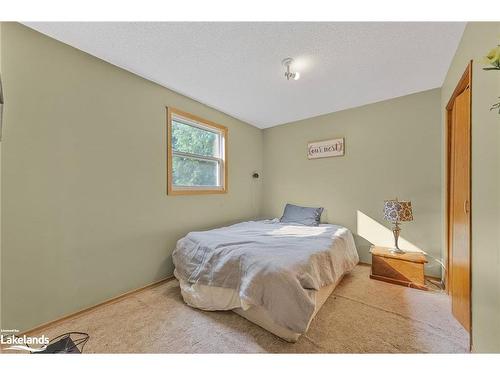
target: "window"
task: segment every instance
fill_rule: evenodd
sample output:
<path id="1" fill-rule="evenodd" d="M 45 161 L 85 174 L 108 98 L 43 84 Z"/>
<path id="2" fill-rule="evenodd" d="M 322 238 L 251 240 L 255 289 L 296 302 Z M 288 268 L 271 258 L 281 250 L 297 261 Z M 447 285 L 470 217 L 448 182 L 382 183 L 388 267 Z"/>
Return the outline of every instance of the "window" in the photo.
<path id="1" fill-rule="evenodd" d="M 176 109 L 168 108 L 167 124 L 168 150 L 167 162 L 168 168 L 167 184 L 169 195 L 188 194 L 198 194 L 225 193 L 227 189 L 227 167 L 226 154 L 227 128 Z"/>

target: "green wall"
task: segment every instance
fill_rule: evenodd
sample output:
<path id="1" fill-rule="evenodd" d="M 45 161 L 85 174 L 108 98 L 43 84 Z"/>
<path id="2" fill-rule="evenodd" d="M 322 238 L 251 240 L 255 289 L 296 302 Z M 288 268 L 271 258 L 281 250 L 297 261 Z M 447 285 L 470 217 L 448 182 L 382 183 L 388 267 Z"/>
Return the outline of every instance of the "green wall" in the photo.
<path id="1" fill-rule="evenodd" d="M 441 256 L 441 188 L 441 169 L 440 162 L 442 142 L 441 135 L 440 90 L 436 89 L 373 104 L 312 118 L 264 130 L 264 157 L 265 163 L 263 212 L 265 216 L 279 216 L 286 201 L 302 205 L 323 206 L 326 210 L 322 217 L 324 221 L 341 224 L 352 230 L 355 235 L 361 261 L 370 262 L 369 246 L 373 243 L 392 246 L 393 238 L 389 223 L 383 220 L 383 200 L 396 197 L 413 201 L 414 221 L 403 225 L 402 237 L 411 243 L 403 242 L 405 248 L 419 248 L 438 258 Z M 345 136 L 346 156 L 311 160 L 307 160 L 306 149 L 308 141 L 329 139 Z M 430 262 L 427 274 L 440 275 L 440 266 L 435 262 Z"/>
<path id="2" fill-rule="evenodd" d="M 473 349 L 478 352 L 500 352 L 500 176 L 500 116 L 497 112 L 488 110 L 500 95 L 500 71 L 484 71 L 482 61 L 484 56 L 493 48 L 500 44 L 500 23 L 468 23 L 443 85 L 441 100 L 443 131 L 445 120 L 445 113 L 444 109 L 469 61 L 473 59 L 472 90 L 472 195 L 471 204 L 472 226 L 472 313 Z M 442 159 L 444 183 L 446 163 L 444 153 Z M 443 203 L 446 197 L 443 189 Z"/>
<path id="3" fill-rule="evenodd" d="M 3 326 L 2 325 L 2 292 L 1 294 L 2 288 L 2 255 L 1 257 L 2 251 L 2 241 L 1 220 L 2 205 L 1 202 L 1 174 L 2 176 L 1 169 L 1 156 L 2 152 L 1 149 L 2 143 L 0 138 L 0 330 Z M 2 28 L 4 23 L 0 22 L 0 75 L 1 77 L 2 70 L 1 65 L 2 67 Z"/>
<path id="4" fill-rule="evenodd" d="M 445 247 L 444 224 L 445 181 L 443 108 L 470 58 L 475 60 L 473 83 L 473 191 L 472 208 L 473 232 L 473 338 L 475 351 L 500 351 L 500 150 L 500 116 L 487 109 L 500 94 L 499 72 L 483 72 L 479 59 L 500 40 L 500 24 L 469 23 L 441 91 L 437 89 L 283 125 L 263 131 L 15 23 L 1 23 L 0 28 L 0 64 L 6 97 L 4 139 L 0 145 L 1 191 L 1 292 L 0 327 L 24 330 L 173 274 L 170 256 L 176 240 L 191 230 L 206 229 L 260 216 L 279 217 L 286 202 L 327 207 L 322 220 L 345 225 L 354 231 L 362 261 L 369 262 L 369 244 L 392 244 L 390 225 L 382 219 L 382 200 L 394 197 L 413 200 L 415 222 L 402 225 L 403 247 L 421 249 L 438 258 Z M 171 197 L 166 195 L 166 145 L 165 106 L 173 106 L 229 127 L 229 193 L 224 195 Z M 339 137 L 346 138 L 346 156 L 308 161 L 306 155 L 306 142 Z M 426 273 L 439 276 L 440 267 L 431 261 Z M 263 172 L 260 181 L 250 178 L 254 170 Z"/>
<path id="5" fill-rule="evenodd" d="M 171 253 L 177 240 L 191 230 L 206 229 L 255 217 L 258 213 L 261 192 L 260 181 L 251 177 L 252 172 L 262 170 L 262 131 L 251 126 L 16 23 L 4 23 L 2 30 L 2 73 L 6 98 L 4 135 L 1 160 L 2 176 L 2 328 L 27 329 L 163 278 L 172 274 Z M 229 193 L 221 195 L 189 196 L 166 196 L 166 106 L 172 106 L 227 126 L 229 130 Z"/>

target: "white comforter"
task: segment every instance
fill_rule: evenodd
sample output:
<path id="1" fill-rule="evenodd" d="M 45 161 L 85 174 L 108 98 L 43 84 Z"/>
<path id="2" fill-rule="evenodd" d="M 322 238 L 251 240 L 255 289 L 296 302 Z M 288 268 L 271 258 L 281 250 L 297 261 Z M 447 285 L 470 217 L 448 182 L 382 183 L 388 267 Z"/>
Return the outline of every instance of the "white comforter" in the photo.
<path id="1" fill-rule="evenodd" d="M 191 232 L 185 237 L 179 240 L 173 254 L 176 278 L 188 283 L 230 288 L 237 291 L 240 299 L 249 305 L 263 306 L 271 315 L 276 323 L 298 333 L 305 332 L 315 309 L 315 302 L 313 291 L 337 281 L 343 274 L 352 270 L 359 260 L 351 232 L 343 227 L 326 224 L 315 227 L 285 224 L 275 221 L 264 221 L 244 222 L 227 227 L 201 232 Z"/>

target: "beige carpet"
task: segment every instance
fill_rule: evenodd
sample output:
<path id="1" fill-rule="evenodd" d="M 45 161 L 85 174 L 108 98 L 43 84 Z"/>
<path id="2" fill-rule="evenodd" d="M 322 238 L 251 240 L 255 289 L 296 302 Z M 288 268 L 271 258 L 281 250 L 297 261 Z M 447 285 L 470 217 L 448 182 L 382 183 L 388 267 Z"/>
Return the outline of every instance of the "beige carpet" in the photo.
<path id="1" fill-rule="evenodd" d="M 420 291 L 369 279 L 369 266 L 359 265 L 352 273 L 346 276 L 327 301 L 311 324 L 309 331 L 294 344 L 286 342 L 232 312 L 204 312 L 186 306 L 182 301 L 177 280 L 173 280 L 110 305 L 104 306 L 44 331 L 49 338 L 68 331 L 82 331 L 90 334 L 90 339 L 85 348 L 86 353 L 317 353 L 363 353 L 466 352 L 468 345 L 467 334 L 451 315 L 448 297 L 444 293 Z"/>

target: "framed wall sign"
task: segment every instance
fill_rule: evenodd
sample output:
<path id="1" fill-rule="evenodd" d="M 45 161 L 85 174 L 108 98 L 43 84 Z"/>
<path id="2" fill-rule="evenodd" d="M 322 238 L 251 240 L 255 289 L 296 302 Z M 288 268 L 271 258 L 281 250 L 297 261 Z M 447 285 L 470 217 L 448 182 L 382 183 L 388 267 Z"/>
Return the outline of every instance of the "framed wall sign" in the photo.
<path id="1" fill-rule="evenodd" d="M 307 151 L 308 159 L 312 159 L 329 157 L 340 156 L 344 156 L 345 152 L 344 142 L 344 138 L 339 138 L 335 139 L 313 142 L 309 142 Z"/>

